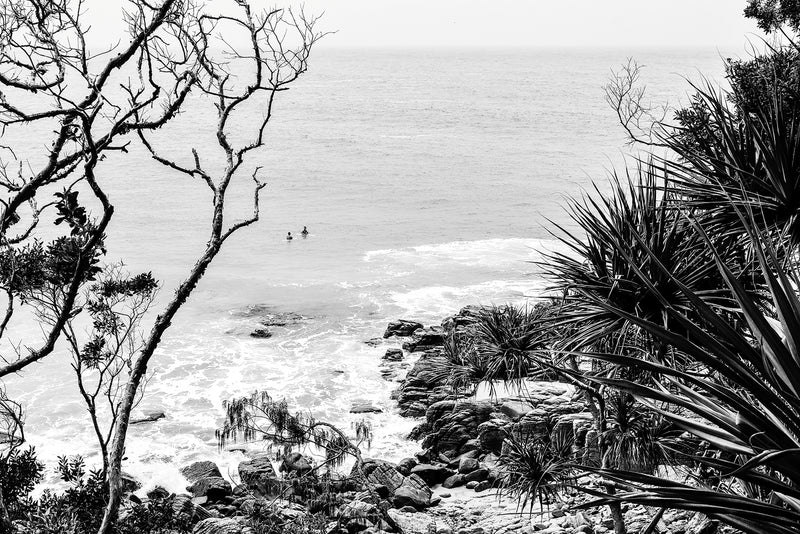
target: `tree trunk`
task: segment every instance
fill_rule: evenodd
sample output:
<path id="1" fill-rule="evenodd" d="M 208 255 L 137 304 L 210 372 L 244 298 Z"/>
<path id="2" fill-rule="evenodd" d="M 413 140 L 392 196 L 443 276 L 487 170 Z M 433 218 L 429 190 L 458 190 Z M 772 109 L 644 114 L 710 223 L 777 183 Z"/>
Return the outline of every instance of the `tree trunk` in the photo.
<path id="1" fill-rule="evenodd" d="M 175 315 L 191 294 L 213 259 L 219 251 L 222 243 L 216 236 L 195 265 L 187 279 L 181 284 L 162 315 L 159 315 L 143 348 L 133 367 L 119 407 L 115 433 L 109 450 L 107 479 L 109 490 L 109 499 L 98 534 L 110 534 L 112 526 L 116 521 L 122 495 L 121 479 L 126 437 L 131 413 L 140 384 L 146 373 L 148 363 Z"/>
<path id="2" fill-rule="evenodd" d="M 2 488 L 0 488 L 0 534 L 11 534 L 15 531 L 12 523 L 7 509 L 5 505 L 3 493 Z"/>
<path id="3" fill-rule="evenodd" d="M 615 534 L 627 534 L 625 522 L 621 507 L 621 503 L 617 502 L 608 505 L 611 512 L 612 518 L 614 522 L 614 528 Z M 614 492 L 614 488 L 608 488 L 607 486 L 607 491 Z"/>

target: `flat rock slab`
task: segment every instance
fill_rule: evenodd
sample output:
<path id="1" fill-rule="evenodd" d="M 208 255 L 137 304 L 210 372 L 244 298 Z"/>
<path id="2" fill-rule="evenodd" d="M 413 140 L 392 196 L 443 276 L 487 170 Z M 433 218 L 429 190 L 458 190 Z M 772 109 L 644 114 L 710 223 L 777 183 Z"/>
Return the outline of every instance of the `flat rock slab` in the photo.
<path id="1" fill-rule="evenodd" d="M 350 409 L 350 413 L 358 414 L 367 413 L 382 413 L 383 411 L 382 409 L 373 405 L 366 403 L 362 404 L 354 404 Z"/>
<path id="2" fill-rule="evenodd" d="M 144 423 L 153 422 L 166 417 L 164 411 L 149 411 L 144 413 L 139 417 L 135 418 L 129 422 L 130 425 L 142 424 Z"/>
<path id="3" fill-rule="evenodd" d="M 395 522 L 402 534 L 428 534 L 431 532 L 437 532 L 435 519 L 429 515 L 424 513 L 409 513 L 394 509 L 389 509 L 387 513 L 390 518 Z"/>
<path id="4" fill-rule="evenodd" d="M 273 334 L 267 329 L 265 328 L 258 328 L 253 331 L 250 334 L 251 337 L 264 339 L 272 337 Z"/>

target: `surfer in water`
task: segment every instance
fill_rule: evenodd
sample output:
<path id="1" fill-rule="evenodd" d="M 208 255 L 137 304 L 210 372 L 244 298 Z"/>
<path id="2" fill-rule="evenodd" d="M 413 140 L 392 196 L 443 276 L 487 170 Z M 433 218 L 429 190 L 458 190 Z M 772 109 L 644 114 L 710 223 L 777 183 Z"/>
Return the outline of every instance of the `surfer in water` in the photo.
<path id="1" fill-rule="evenodd" d="M 291 241 L 293 239 L 293 235 L 292 237 L 291 232 L 288 232 L 287 235 L 286 239 L 287 241 Z"/>
<path id="2" fill-rule="evenodd" d="M 305 238 L 307 237 L 309 233 L 306 226 L 304 226 L 303 231 L 302 229 L 301 235 Z"/>

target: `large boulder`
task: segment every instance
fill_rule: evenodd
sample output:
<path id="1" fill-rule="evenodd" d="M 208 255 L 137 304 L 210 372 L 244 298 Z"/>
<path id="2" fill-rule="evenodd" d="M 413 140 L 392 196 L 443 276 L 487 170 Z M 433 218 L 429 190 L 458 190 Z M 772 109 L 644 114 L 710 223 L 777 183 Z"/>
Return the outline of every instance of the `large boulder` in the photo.
<path id="1" fill-rule="evenodd" d="M 413 467 L 410 472 L 413 475 L 419 476 L 429 487 L 440 483 L 453 474 L 453 471 L 443 466 L 428 464 L 420 464 Z"/>
<path id="2" fill-rule="evenodd" d="M 386 361 L 395 362 L 403 360 L 403 353 L 402 349 L 396 348 L 387 349 L 382 359 Z"/>
<path id="3" fill-rule="evenodd" d="M 466 483 L 464 474 L 456 474 L 449 477 L 442 482 L 442 488 L 449 489 L 461 486 Z"/>
<path id="4" fill-rule="evenodd" d="M 226 480 L 221 477 L 212 476 L 209 476 L 198 479 L 186 488 L 195 498 L 200 497 L 206 497 L 209 502 L 218 502 L 233 494 L 231 486 Z"/>
<path id="5" fill-rule="evenodd" d="M 451 459 L 457 456 L 462 452 L 462 448 L 469 440 L 478 436 L 478 428 L 480 424 L 490 419 L 496 408 L 492 401 L 458 401 L 446 400 L 432 404 L 426 412 L 426 421 L 430 429 L 423 441 L 422 446 L 430 449 L 433 454 L 443 454 Z"/>
<path id="6" fill-rule="evenodd" d="M 425 351 L 417 360 L 407 374 L 396 393 L 396 397 L 400 410 L 400 414 L 405 417 L 418 417 L 423 416 L 430 404 L 453 397 L 452 389 L 443 382 L 442 369 L 449 365 L 447 358 L 443 355 L 441 348 Z"/>
<path id="7" fill-rule="evenodd" d="M 312 464 L 308 458 L 297 452 L 289 452 L 283 459 L 279 469 L 289 475 L 303 476 L 311 472 L 313 468 Z"/>
<path id="8" fill-rule="evenodd" d="M 504 441 L 507 436 L 506 427 L 506 421 L 495 419 L 491 419 L 478 425 L 478 438 L 480 449 L 498 454 L 501 452 Z"/>
<path id="9" fill-rule="evenodd" d="M 385 461 L 367 459 L 362 466 L 362 470 L 368 483 L 374 486 L 385 486 L 392 495 L 397 488 L 401 486 L 406 479 L 397 469 L 394 465 Z"/>
<path id="10" fill-rule="evenodd" d="M 358 414 L 371 413 L 382 413 L 382 409 L 369 403 L 366 402 L 362 403 L 358 403 L 354 404 L 350 409 L 350 413 Z"/>
<path id="11" fill-rule="evenodd" d="M 477 321 L 484 308 L 480 306 L 469 305 L 463 308 L 455 315 L 445 318 L 442 322 L 442 327 L 446 334 L 456 334 L 469 333 L 470 329 Z"/>
<path id="12" fill-rule="evenodd" d="M 394 509 L 390 509 L 387 514 L 397 526 L 401 534 L 428 534 L 432 532 L 437 532 L 435 519 L 428 514 L 420 513 L 409 513 Z"/>
<path id="13" fill-rule="evenodd" d="M 180 472 L 190 483 L 194 482 L 204 477 L 223 477 L 219 469 L 215 463 L 210 461 L 198 461 L 181 468 Z"/>
<path id="14" fill-rule="evenodd" d="M 192 534 L 256 534 L 255 530 L 234 519 L 228 518 L 208 518 L 197 523 L 192 531 Z"/>
<path id="15" fill-rule="evenodd" d="M 399 336 L 404 337 L 412 335 L 415 331 L 423 328 L 423 324 L 413 321 L 401 319 L 389 323 L 383 335 L 384 338 L 388 338 L 394 336 Z"/>
<path id="16" fill-rule="evenodd" d="M 431 327 L 415 331 L 409 340 L 403 343 L 402 348 L 408 352 L 416 352 L 429 350 L 435 348 L 442 347 L 444 343 L 444 335 L 443 330 L 439 327 Z"/>
<path id="17" fill-rule="evenodd" d="M 280 490 L 281 483 L 277 476 L 271 461 L 268 455 L 261 455 L 246 461 L 242 462 L 238 465 L 238 473 L 243 484 L 251 491 L 256 494 L 264 497 L 277 495 Z"/>
<path id="18" fill-rule="evenodd" d="M 480 463 L 477 459 L 473 457 L 467 456 L 460 458 L 458 466 L 458 473 L 462 474 L 466 474 L 470 473 L 474 471 L 480 467 Z"/>
<path id="19" fill-rule="evenodd" d="M 424 481 L 418 476 L 413 474 L 404 479 L 403 484 L 394 491 L 393 503 L 396 508 L 401 508 L 405 506 L 412 506 L 417 509 L 422 509 L 428 507 L 431 503 L 432 491 Z"/>

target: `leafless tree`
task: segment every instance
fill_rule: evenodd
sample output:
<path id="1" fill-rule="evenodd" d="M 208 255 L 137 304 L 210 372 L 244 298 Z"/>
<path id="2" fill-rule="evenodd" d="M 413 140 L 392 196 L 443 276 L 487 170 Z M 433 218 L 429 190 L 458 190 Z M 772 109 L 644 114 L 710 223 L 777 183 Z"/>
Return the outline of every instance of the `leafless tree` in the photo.
<path id="1" fill-rule="evenodd" d="M 646 96 L 646 86 L 641 83 L 641 73 L 644 66 L 636 62 L 632 57 L 616 71 L 612 71 L 612 75 L 609 81 L 604 87 L 607 102 L 617 114 L 618 120 L 626 133 L 628 144 L 637 144 L 649 147 L 667 147 L 660 140 L 664 132 L 665 121 L 669 111 L 668 105 L 661 105 L 657 106 L 647 101 Z"/>
<path id="2" fill-rule="evenodd" d="M 199 56 L 204 76 L 199 87 L 213 103 L 216 114 L 216 141 L 222 156 L 222 170 L 215 174 L 202 164 L 196 147 L 191 150 L 192 160 L 187 164 L 159 153 L 143 128 L 138 131 L 139 137 L 154 159 L 173 171 L 197 178 L 209 189 L 212 198 L 209 233 L 207 244 L 188 276 L 177 288 L 174 296 L 158 317 L 135 360 L 119 408 L 114 436 L 109 451 L 109 503 L 99 534 L 106 534 L 115 520 L 121 497 L 121 467 L 130 415 L 139 388 L 155 350 L 179 309 L 186 301 L 223 245 L 235 232 L 253 224 L 259 219 L 259 194 L 266 185 L 258 176 L 261 168 L 257 165 L 250 175 L 253 194 L 252 213 L 244 219 L 225 223 L 226 194 L 234 179 L 242 179 L 242 167 L 247 156 L 265 145 L 266 128 L 272 116 L 274 100 L 278 92 L 283 91 L 307 69 L 309 56 L 314 43 L 323 36 L 315 28 L 318 18 L 286 10 L 273 10 L 255 14 L 247 1 L 234 0 L 236 10 L 216 14 L 200 10 L 194 12 L 195 19 L 186 35 L 190 39 L 187 47 L 205 51 Z M 223 54 L 212 58 L 208 38 L 215 29 L 219 32 Z M 264 104 L 263 115 L 255 121 L 245 112 L 246 105 L 257 100 Z M 233 140 L 234 129 L 247 127 L 250 138 L 239 142 Z M 236 34 L 245 36 L 246 45 L 237 47 Z"/>

